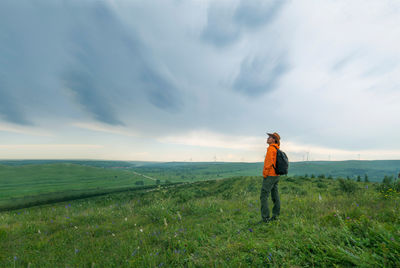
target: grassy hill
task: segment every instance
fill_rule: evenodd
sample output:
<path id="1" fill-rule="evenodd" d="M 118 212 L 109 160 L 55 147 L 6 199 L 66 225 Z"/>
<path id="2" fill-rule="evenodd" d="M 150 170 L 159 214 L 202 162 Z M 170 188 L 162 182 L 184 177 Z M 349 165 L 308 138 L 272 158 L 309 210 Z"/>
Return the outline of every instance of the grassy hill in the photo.
<path id="1" fill-rule="evenodd" d="M 127 161 L 109 161 L 87 160 L 1 160 L 0 165 L 15 166 L 50 164 L 62 164 L 62 163 L 103 168 L 121 169 L 131 170 L 157 178 L 161 180 L 178 181 L 194 181 L 208 179 L 225 178 L 235 176 L 259 176 L 263 166 L 263 162 L 253 163 L 210 162 L 169 162 L 165 163 L 161 162 Z M 370 181 L 381 181 L 386 176 L 390 176 L 397 177 L 400 172 L 400 160 L 390 160 L 358 161 L 353 160 L 349 161 L 319 161 L 291 162 L 289 168 L 289 175 L 294 176 L 313 175 L 317 176 L 322 174 L 336 178 L 340 177 L 344 178 L 348 177 L 355 179 L 358 175 L 363 178 L 366 174 Z"/>
<path id="2" fill-rule="evenodd" d="M 172 162 L 166 163 L 142 162 L 106 161 L 74 160 L 52 160 L 10 160 L 8 161 L 0 161 L 0 196 L 0 210 L 23 207 L 91 196 L 143 187 L 155 187 L 157 183 L 173 183 L 192 182 L 205 180 L 227 178 L 237 176 L 259 176 L 264 163 L 190 162 Z M 385 175 L 395 177 L 400 166 L 400 161 L 344 161 L 338 162 L 326 161 L 318 162 L 300 162 L 290 163 L 289 176 L 301 176 L 306 174 L 310 177 L 323 175 L 335 178 L 348 177 L 354 179 L 357 175 L 363 178 L 367 173 L 369 181 L 382 181 Z"/>
<path id="3" fill-rule="evenodd" d="M 155 181 L 146 178 L 125 170 L 106 169 L 80 165 L 63 163 L 57 164 L 26 165 L 18 166 L 12 166 L 0 165 L 0 208 L 16 207 L 47 202 L 57 201 L 74 198 L 87 195 L 92 195 L 98 193 L 107 192 L 146 185 L 155 185 Z"/>
<path id="4" fill-rule="evenodd" d="M 346 177 L 354 178 L 358 176 L 364 177 L 366 174 L 371 181 L 381 181 L 386 176 L 392 176 L 396 178 L 400 172 L 400 160 L 385 160 L 363 161 L 351 160 L 353 161 L 319 161 L 299 162 L 291 163 L 290 168 L 290 175 L 299 175 L 312 174 L 316 175 L 323 174 L 327 176 L 347 178 Z"/>
<path id="5" fill-rule="evenodd" d="M 326 179 L 294 178 L 281 178 L 280 186 L 282 209 L 280 219 L 269 224 L 258 225 L 259 215 L 259 194 L 262 177 L 238 177 L 227 179 L 198 182 L 176 186 L 161 186 L 155 189 L 121 193 L 7 212 L 0 212 L 0 267 L 62 267 L 184 267 L 250 267 L 273 267 L 348 266 L 395 267 L 400 265 L 400 194 L 391 186 L 384 188 L 381 184 Z"/>

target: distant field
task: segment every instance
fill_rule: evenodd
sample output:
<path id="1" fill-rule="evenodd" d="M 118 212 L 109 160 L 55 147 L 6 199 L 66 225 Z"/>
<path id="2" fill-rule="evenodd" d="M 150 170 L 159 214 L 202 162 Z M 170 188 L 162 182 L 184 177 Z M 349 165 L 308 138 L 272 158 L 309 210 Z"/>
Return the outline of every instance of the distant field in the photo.
<path id="1" fill-rule="evenodd" d="M 13 206 L 49 200 L 59 200 L 65 198 L 84 194 L 108 191 L 125 188 L 142 186 L 142 184 L 138 184 L 139 181 L 143 182 L 143 186 L 148 185 L 154 185 L 155 181 L 143 177 L 126 170 L 108 169 L 72 164 L 63 164 L 46 164 L 34 165 L 12 166 L 0 165 L 0 208 L 9 206 Z"/>
<path id="2" fill-rule="evenodd" d="M 71 160 L 30 160 L 16 161 L 10 160 L 8 161 L 0 161 L 0 209 L 28 206 L 83 197 L 91 195 L 108 193 L 114 191 L 120 191 L 138 187 L 169 183 L 191 182 L 226 178 L 238 176 L 261 176 L 263 163 L 198 162 L 171 162 L 167 163 L 147 162 Z M 366 174 L 369 181 L 381 182 L 384 176 L 396 177 L 400 169 L 400 161 L 323 161 L 319 162 L 298 162 L 290 163 L 289 176 L 302 176 L 306 174 L 310 177 L 329 176 L 336 178 L 349 178 L 354 180 L 359 175 L 363 181 Z"/>
<path id="3" fill-rule="evenodd" d="M 192 181 L 208 179 L 225 178 L 235 176 L 260 176 L 263 166 L 263 162 L 251 163 L 211 162 L 165 162 L 123 161 L 71 160 L 1 160 L 0 165 L 15 166 L 46 164 L 56 164 L 65 163 L 103 168 L 123 169 L 132 170 L 163 180 L 178 181 Z M 291 162 L 289 168 L 289 175 L 294 176 L 312 175 L 317 176 L 322 174 L 326 176 L 338 177 L 355 179 L 358 175 L 363 178 L 366 174 L 369 180 L 380 182 L 386 176 L 390 176 L 397 177 L 400 172 L 400 160 L 389 160 L 359 161 L 350 160 L 352 161 L 317 161 Z"/>

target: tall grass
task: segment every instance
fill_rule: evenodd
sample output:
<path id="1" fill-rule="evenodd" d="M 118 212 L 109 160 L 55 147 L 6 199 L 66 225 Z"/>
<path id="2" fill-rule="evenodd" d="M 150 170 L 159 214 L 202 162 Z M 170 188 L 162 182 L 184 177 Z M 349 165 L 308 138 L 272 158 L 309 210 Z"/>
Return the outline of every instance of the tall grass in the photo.
<path id="1" fill-rule="evenodd" d="M 235 177 L 235 178 L 201 182 L 171 187 L 160 186 L 156 189 L 113 194 L 70 202 L 0 213 L 0 267 L 7 267 L 88 267 L 171 267 L 175 266 L 200 267 L 216 266 L 221 267 L 275 267 L 346 266 L 395 267 L 400 265 L 400 229 L 399 192 L 393 190 L 389 196 L 382 192 L 379 184 L 358 182 L 352 192 L 345 191 L 339 181 L 325 178 L 282 177 L 279 185 L 282 211 L 279 220 L 268 224 L 257 224 L 260 218 L 259 205 L 259 194 L 262 177 Z"/>

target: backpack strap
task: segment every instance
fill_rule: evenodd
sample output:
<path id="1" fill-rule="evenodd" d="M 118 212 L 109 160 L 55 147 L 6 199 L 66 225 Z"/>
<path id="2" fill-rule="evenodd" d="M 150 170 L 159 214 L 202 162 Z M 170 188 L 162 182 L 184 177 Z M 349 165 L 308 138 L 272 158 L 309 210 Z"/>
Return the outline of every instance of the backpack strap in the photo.
<path id="1" fill-rule="evenodd" d="M 276 147 L 277 153 L 279 149 L 275 143 L 270 145 L 273 146 L 275 149 Z M 272 165 L 276 173 L 276 164 L 277 158 L 276 156 L 275 165 L 274 164 Z"/>

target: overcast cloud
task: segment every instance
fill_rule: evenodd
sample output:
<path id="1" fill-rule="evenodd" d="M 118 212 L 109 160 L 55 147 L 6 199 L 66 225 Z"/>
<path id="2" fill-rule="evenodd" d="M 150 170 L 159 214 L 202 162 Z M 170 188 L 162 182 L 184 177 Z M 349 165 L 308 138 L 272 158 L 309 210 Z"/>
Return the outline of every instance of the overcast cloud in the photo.
<path id="1" fill-rule="evenodd" d="M 400 2 L 393 0 L 319 1 L 313 0 L 289 1 L 216 1 L 139 1 L 111 0 L 95 1 L 5 0 L 0 2 L 0 142 L 0 158 L 89 158 L 168 161 L 175 160 L 212 161 L 262 161 L 265 150 L 265 132 L 279 132 L 282 137 L 282 147 L 295 162 L 308 157 L 315 160 L 366 159 L 400 159 L 400 153 L 400 104 L 400 49 Z"/>

